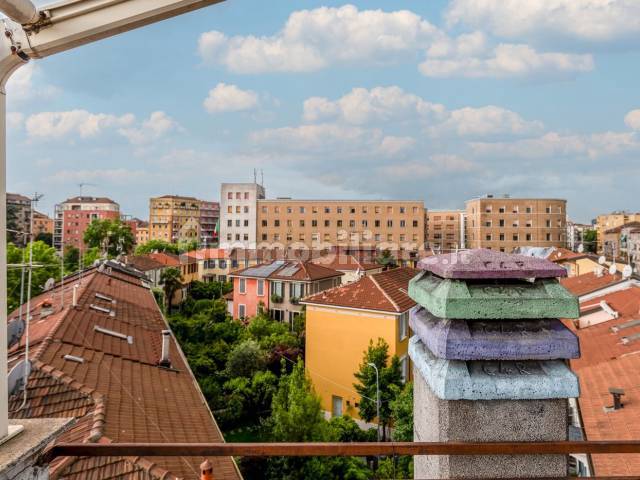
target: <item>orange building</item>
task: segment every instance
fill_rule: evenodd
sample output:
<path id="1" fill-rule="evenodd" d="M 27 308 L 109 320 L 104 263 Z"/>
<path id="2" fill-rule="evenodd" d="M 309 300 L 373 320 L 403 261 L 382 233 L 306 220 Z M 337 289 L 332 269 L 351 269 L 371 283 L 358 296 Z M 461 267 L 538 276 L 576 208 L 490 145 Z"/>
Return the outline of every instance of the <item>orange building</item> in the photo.
<path id="1" fill-rule="evenodd" d="M 438 252 L 445 252 L 454 251 L 459 248 L 465 248 L 465 210 L 428 210 L 427 215 L 427 246 Z"/>
<path id="2" fill-rule="evenodd" d="M 54 228 L 54 220 L 46 215 L 37 211 L 33 211 L 33 232 L 36 236 L 39 234 L 44 233 L 53 234 Z"/>

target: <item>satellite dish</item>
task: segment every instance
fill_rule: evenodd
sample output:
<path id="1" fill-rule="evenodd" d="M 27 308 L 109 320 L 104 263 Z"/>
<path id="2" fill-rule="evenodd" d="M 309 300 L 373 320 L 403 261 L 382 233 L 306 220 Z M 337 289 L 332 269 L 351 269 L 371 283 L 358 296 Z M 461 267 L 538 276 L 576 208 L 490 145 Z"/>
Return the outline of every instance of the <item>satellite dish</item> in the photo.
<path id="1" fill-rule="evenodd" d="M 44 291 L 48 291 L 54 288 L 55 284 L 55 279 L 53 278 L 49 278 L 45 283 L 44 287 Z"/>
<path id="2" fill-rule="evenodd" d="M 8 378 L 8 396 L 14 395 L 24 388 L 25 366 L 26 368 L 27 377 L 31 372 L 31 362 L 27 360 L 22 360 L 13 367 L 9 373 Z"/>
<path id="3" fill-rule="evenodd" d="M 584 251 L 584 245 L 582 244 L 580 244 L 577 249 L 578 253 L 583 253 Z"/>
<path id="4" fill-rule="evenodd" d="M 600 265 L 604 265 L 606 261 L 606 260 L 605 256 L 601 256 L 598 258 L 598 262 Z"/>
<path id="5" fill-rule="evenodd" d="M 617 268 L 615 263 L 613 263 L 609 268 L 609 274 L 611 275 L 615 275 L 617 271 Z"/>
<path id="6" fill-rule="evenodd" d="M 622 274 L 624 279 L 631 277 L 631 276 L 633 272 L 633 267 L 632 269 L 631 265 L 626 265 L 623 269 Z"/>
<path id="7" fill-rule="evenodd" d="M 25 328 L 25 321 L 22 319 L 17 319 L 8 323 L 7 328 L 7 348 L 10 348 L 18 342 L 22 336 L 24 332 Z"/>
<path id="8" fill-rule="evenodd" d="M 103 263 L 99 263 L 98 268 L 97 267 L 98 272 L 102 273 L 104 270 L 104 265 Z"/>

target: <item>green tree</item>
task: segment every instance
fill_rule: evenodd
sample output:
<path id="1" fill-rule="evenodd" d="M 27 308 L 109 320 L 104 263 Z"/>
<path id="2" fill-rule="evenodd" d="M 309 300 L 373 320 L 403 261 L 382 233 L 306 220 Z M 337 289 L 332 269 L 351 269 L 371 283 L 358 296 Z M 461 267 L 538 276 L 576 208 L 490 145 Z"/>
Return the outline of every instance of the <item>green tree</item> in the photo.
<path id="1" fill-rule="evenodd" d="M 233 284 L 230 282 L 216 282 L 218 281 L 209 282 L 193 281 L 189 287 L 189 296 L 195 300 L 206 299 L 216 299 L 233 290 Z"/>
<path id="2" fill-rule="evenodd" d="M 583 242 L 585 251 L 595 253 L 597 250 L 597 244 L 596 246 L 597 238 L 597 231 L 594 229 L 589 229 L 584 232 L 583 237 Z"/>
<path id="3" fill-rule="evenodd" d="M 150 240 L 144 244 L 137 246 L 135 250 L 135 255 L 143 255 L 155 252 L 164 252 L 173 254 L 178 255 L 180 252 L 178 245 L 174 244 L 161 240 Z"/>
<path id="4" fill-rule="evenodd" d="M 130 252 L 134 243 L 134 238 L 130 226 L 124 223 L 118 218 L 116 219 L 97 219 L 92 221 L 87 227 L 84 233 L 83 239 L 85 244 L 91 248 L 98 248 L 105 254 L 111 257 L 116 257 L 118 254 Z"/>
<path id="5" fill-rule="evenodd" d="M 162 285 L 165 297 L 167 312 L 171 312 L 172 301 L 175 293 L 183 287 L 183 278 L 179 268 L 167 268 L 162 271 L 159 283 Z"/>
<path id="6" fill-rule="evenodd" d="M 395 267 L 397 264 L 396 260 L 393 256 L 392 252 L 388 249 L 384 249 L 376 259 L 376 262 L 386 268 L 386 269 Z"/>
<path id="7" fill-rule="evenodd" d="M 255 373 L 265 368 L 266 362 L 266 355 L 255 340 L 249 339 L 237 344 L 230 353 L 227 362 L 226 369 L 230 377 L 251 377 Z"/>
<path id="8" fill-rule="evenodd" d="M 396 355 L 389 359 L 388 344 L 380 337 L 375 345 L 372 339 L 363 356 L 363 360 L 358 371 L 354 375 L 359 382 L 353 385 L 361 398 L 359 405 L 359 414 L 362 419 L 371 423 L 377 416 L 376 399 L 377 390 L 375 369 L 368 364 L 373 363 L 377 367 L 379 374 L 380 408 L 380 416 L 378 420 L 382 426 L 383 439 L 386 439 L 386 430 L 392 419 L 392 414 L 390 402 L 394 400 L 403 383 L 400 362 Z"/>
<path id="9" fill-rule="evenodd" d="M 24 245 L 25 241 L 25 236 L 17 232 L 18 228 L 18 207 L 15 205 L 6 205 L 6 227 L 7 231 L 6 236 L 6 241 L 19 245 Z"/>
<path id="10" fill-rule="evenodd" d="M 53 234 L 49 232 L 41 232 L 36 235 L 36 236 L 34 240 L 37 241 L 41 241 L 45 243 L 50 246 L 53 246 Z"/>
<path id="11" fill-rule="evenodd" d="M 55 249 L 42 242 L 33 242 L 33 264 L 39 267 L 32 270 L 32 276 L 31 293 L 32 297 L 41 293 L 44 289 L 44 285 L 49 278 L 60 279 L 60 259 L 57 255 Z M 9 268 L 7 274 L 7 288 L 8 310 L 12 311 L 20 305 L 21 268 Z M 25 248 L 21 248 L 11 243 L 7 245 L 7 263 L 16 265 L 27 264 L 29 260 L 29 243 Z M 26 300 L 26 289 L 27 275 L 25 272 L 25 293 L 24 300 Z"/>

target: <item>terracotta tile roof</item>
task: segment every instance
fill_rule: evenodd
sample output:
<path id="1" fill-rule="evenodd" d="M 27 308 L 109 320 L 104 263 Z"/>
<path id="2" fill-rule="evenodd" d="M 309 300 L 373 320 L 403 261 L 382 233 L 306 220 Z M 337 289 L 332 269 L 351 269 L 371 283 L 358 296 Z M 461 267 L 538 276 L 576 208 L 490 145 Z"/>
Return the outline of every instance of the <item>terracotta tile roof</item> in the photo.
<path id="1" fill-rule="evenodd" d="M 152 270 L 163 268 L 167 265 L 155 259 L 148 255 L 133 255 L 126 258 L 125 262 L 140 271 L 145 272 Z"/>
<path id="2" fill-rule="evenodd" d="M 561 284 L 574 295 L 579 296 L 585 295 L 615 284 L 624 281 L 620 272 L 611 276 L 605 268 L 604 274 L 600 277 L 597 276 L 592 272 L 572 277 L 564 278 L 559 279 Z"/>
<path id="3" fill-rule="evenodd" d="M 339 306 L 349 308 L 384 311 L 398 313 L 403 312 L 417 305 L 407 294 L 409 280 L 419 272 L 414 269 L 405 267 L 394 269 L 363 277 L 359 280 L 350 284 L 334 288 L 306 298 L 300 303 L 318 305 Z"/>
<path id="4" fill-rule="evenodd" d="M 368 263 L 364 261 L 360 261 L 355 255 L 338 253 L 336 254 L 329 254 L 316 258 L 312 260 L 313 263 L 337 270 L 342 271 L 366 271 L 370 270 L 381 269 L 381 265 L 374 263 Z"/>
<path id="5" fill-rule="evenodd" d="M 167 266 L 174 267 L 180 266 L 180 258 L 176 255 L 165 252 L 158 252 L 156 253 L 151 253 L 147 256 Z"/>
<path id="6" fill-rule="evenodd" d="M 299 260 L 276 260 L 269 263 L 250 267 L 233 272 L 230 277 L 264 278 L 270 279 L 297 281 L 312 281 L 341 276 L 343 273 L 308 261 L 304 262 Z M 269 269 L 270 265 L 274 269 Z"/>
<path id="7" fill-rule="evenodd" d="M 229 259 L 229 251 L 225 249 L 219 248 L 209 248 L 207 249 L 201 249 L 188 252 L 184 255 L 193 258 L 197 260 L 218 259 Z"/>
<path id="8" fill-rule="evenodd" d="M 640 339 L 631 341 L 626 345 L 622 343 L 622 338 L 640 333 L 640 325 L 629 325 L 629 321 L 640 320 L 640 287 L 632 286 L 582 303 L 581 309 L 586 312 L 604 301 L 618 313 L 618 318 L 577 330 L 573 321 L 563 320 L 579 336 L 581 349 L 581 357 L 571 361 L 571 367 L 579 377 L 581 389 L 579 404 L 587 440 L 640 440 L 640 356 Z M 625 455 L 592 455 L 595 472 L 597 476 L 640 475 L 640 455 Z M 604 407 L 611 406 L 613 402 L 608 390 L 612 387 L 624 389 L 625 394 L 622 398 L 624 409 L 606 413 Z M 627 327 L 613 332 L 611 327 L 618 327 L 626 323 Z"/>
<path id="9" fill-rule="evenodd" d="M 22 395 L 10 396 L 9 407 L 13 418 L 75 417 L 79 420 L 72 428 L 59 437 L 57 441 L 106 442 L 164 442 L 171 443 L 224 441 L 222 436 L 175 339 L 171 339 L 170 347 L 171 369 L 161 368 L 157 365 L 161 349 L 161 331 L 168 328 L 151 292 L 142 286 L 140 280 L 114 268 L 111 272 L 93 270 L 84 275 L 78 295 L 78 306 L 73 308 L 69 299 L 75 281 L 68 281 L 64 286 L 65 307 L 60 309 L 60 287 L 34 298 L 30 331 L 32 371 L 27 386 L 27 404 L 19 411 Z M 122 458 L 62 458 L 50 465 L 51 477 L 65 479 L 116 478 L 124 480 L 198 478 L 201 457 Z M 212 458 L 215 479 L 240 479 L 239 474 L 232 458 Z M 9 350 L 9 366 L 13 366 L 24 354 L 24 341 Z M 96 331 L 96 326 L 131 336 L 132 342 Z M 53 304 L 54 313 L 42 317 L 42 305 L 45 299 Z M 89 308 L 93 304 L 114 311 L 116 316 Z M 65 355 L 83 358 L 83 363 L 65 359 Z M 99 298 L 96 294 L 107 296 L 107 300 Z"/>
<path id="10" fill-rule="evenodd" d="M 632 221 L 634 222 L 629 222 L 607 230 L 603 233 L 607 234 L 616 233 L 620 233 L 623 229 L 631 227 L 640 227 L 640 222 L 636 221 Z"/>
<path id="11" fill-rule="evenodd" d="M 102 203 L 117 204 L 116 202 L 106 197 L 102 197 L 80 196 L 76 196 L 68 199 L 63 203 Z"/>
<path id="12" fill-rule="evenodd" d="M 588 253 L 579 253 L 563 248 L 555 248 L 551 253 L 546 259 L 557 263 L 561 263 L 565 261 L 575 260 L 588 257 Z"/>

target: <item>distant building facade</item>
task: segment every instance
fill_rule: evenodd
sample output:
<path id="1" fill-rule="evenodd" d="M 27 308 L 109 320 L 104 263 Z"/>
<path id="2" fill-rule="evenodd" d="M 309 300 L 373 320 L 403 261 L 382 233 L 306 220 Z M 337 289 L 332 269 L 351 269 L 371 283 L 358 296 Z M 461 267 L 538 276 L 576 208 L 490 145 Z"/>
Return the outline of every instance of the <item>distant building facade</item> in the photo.
<path id="1" fill-rule="evenodd" d="M 200 208 L 200 232 L 201 244 L 204 246 L 212 246 L 218 239 L 217 225 L 220 217 L 220 205 L 218 202 L 206 201 L 201 201 Z"/>
<path id="2" fill-rule="evenodd" d="M 567 248 L 573 251 L 577 251 L 577 250 L 582 243 L 584 249 L 588 250 L 589 245 L 584 245 L 584 236 L 587 231 L 593 229 L 593 226 L 588 224 L 581 224 L 570 221 L 567 221 Z"/>
<path id="3" fill-rule="evenodd" d="M 7 221 L 8 225 L 7 228 L 12 228 L 16 232 L 8 232 L 10 238 L 18 245 L 24 245 L 26 242 L 26 235 L 29 231 L 31 211 L 32 207 L 30 198 L 20 194 L 8 193 L 6 195 Z"/>
<path id="4" fill-rule="evenodd" d="M 539 247 L 565 247 L 567 242 L 566 213 L 566 200 L 560 199 L 525 198 L 512 198 L 508 196 L 499 197 L 491 195 L 466 201 L 466 220 L 467 242 L 468 248 L 487 248 L 511 253 L 515 248 L 528 246 Z"/>
<path id="5" fill-rule="evenodd" d="M 255 183 L 223 183 L 221 187 L 220 206 L 220 246 L 227 248 L 246 248 L 255 249 L 257 241 L 257 219 L 258 201 L 265 198 L 265 190 L 262 185 Z"/>
<path id="6" fill-rule="evenodd" d="M 53 234 L 54 228 L 54 220 L 45 214 L 34 210 L 33 213 L 33 233 L 35 237 L 39 234 Z"/>
<path id="7" fill-rule="evenodd" d="M 445 252 L 454 251 L 457 249 L 465 248 L 466 239 L 465 224 L 466 210 L 433 210 L 429 209 L 426 213 L 427 223 L 427 247 L 432 249 L 436 252 Z"/>
<path id="8" fill-rule="evenodd" d="M 604 236 L 606 231 L 634 221 L 640 221 L 640 212 L 634 213 L 623 211 L 617 211 L 607 214 L 597 215 L 595 226 L 597 237 L 597 252 L 602 253 L 604 249 Z"/>
<path id="9" fill-rule="evenodd" d="M 84 247 L 84 233 L 89 224 L 94 220 L 113 219 L 120 219 L 120 209 L 119 204 L 108 198 L 102 197 L 79 196 L 68 199 L 60 204 L 56 205 L 55 211 L 54 242 L 54 246 L 58 248 L 62 245 L 67 246 L 72 246 L 78 248 Z"/>
<path id="10" fill-rule="evenodd" d="M 177 243 L 183 241 L 188 241 L 199 240 L 200 236 L 200 201 L 194 197 L 166 195 L 150 199 L 149 228 L 149 240 L 161 240 L 172 243 Z"/>

